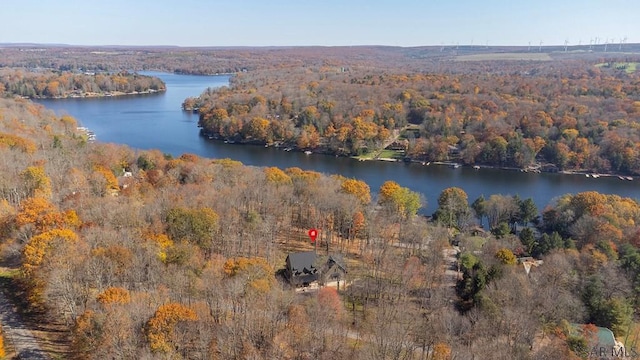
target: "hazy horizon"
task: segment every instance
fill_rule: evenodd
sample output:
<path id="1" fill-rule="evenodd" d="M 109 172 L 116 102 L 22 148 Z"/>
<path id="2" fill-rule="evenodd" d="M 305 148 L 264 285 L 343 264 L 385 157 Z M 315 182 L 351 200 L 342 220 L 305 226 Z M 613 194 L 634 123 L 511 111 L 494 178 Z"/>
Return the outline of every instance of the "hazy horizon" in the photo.
<path id="1" fill-rule="evenodd" d="M 328 0 L 321 3 L 286 0 L 262 2 L 256 0 L 204 2 L 196 0 L 173 1 L 169 0 L 141 0 L 134 2 L 114 0 L 107 3 L 93 0 L 83 2 L 81 7 L 74 1 L 7 0 L 3 4 L 4 20 L 0 27 L 0 43 L 17 43 L 83 46 L 168 46 L 191 47 L 288 47 L 311 46 L 389 46 L 408 47 L 431 46 L 535 46 L 588 45 L 595 42 L 601 44 L 640 43 L 640 25 L 633 10 L 638 5 L 631 0 L 596 0 L 555 2 L 551 0 L 542 0 L 530 3 L 514 3 L 502 0 L 487 0 L 480 3 L 472 0 L 437 3 L 410 0 L 401 4 L 384 1 L 350 1 Z"/>

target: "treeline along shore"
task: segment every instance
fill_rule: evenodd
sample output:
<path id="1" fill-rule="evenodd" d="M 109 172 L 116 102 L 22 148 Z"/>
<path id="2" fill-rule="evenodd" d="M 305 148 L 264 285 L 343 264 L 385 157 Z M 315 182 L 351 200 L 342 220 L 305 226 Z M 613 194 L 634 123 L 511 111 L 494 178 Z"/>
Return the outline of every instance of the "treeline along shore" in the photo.
<path id="1" fill-rule="evenodd" d="M 0 95 L 8 96 L 12 95 L 27 98 L 41 99 L 54 98 L 68 98 L 101 97 L 129 95 L 150 94 L 166 91 L 166 86 L 162 80 L 156 77 L 121 71 L 113 73 L 106 73 L 41 70 L 16 68 L 0 68 Z"/>
<path id="2" fill-rule="evenodd" d="M 401 68 L 382 69 L 367 67 L 311 66 L 241 72 L 231 79 L 230 86 L 206 91 L 198 97 L 186 99 L 182 107 L 199 112 L 199 125 L 207 136 L 234 142 L 271 145 L 282 144 L 287 148 L 367 159 L 391 159 L 429 163 L 440 162 L 463 165 L 521 169 L 526 171 L 575 172 L 586 174 L 640 175 L 640 96 L 637 73 L 628 66 L 571 59 L 552 63 L 539 62 L 487 63 L 481 72 L 477 66 L 454 65 L 445 71 L 407 71 Z"/>

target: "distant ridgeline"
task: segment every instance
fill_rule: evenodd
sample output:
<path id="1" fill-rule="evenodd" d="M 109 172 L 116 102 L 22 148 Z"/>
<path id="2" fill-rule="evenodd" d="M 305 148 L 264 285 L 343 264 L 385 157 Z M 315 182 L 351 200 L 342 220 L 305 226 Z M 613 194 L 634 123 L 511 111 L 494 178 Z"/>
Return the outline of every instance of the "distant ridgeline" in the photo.
<path id="1" fill-rule="evenodd" d="M 80 97 L 95 97 L 153 93 L 165 91 L 167 86 L 160 78 L 127 72 L 109 73 L 104 73 L 60 71 L 38 70 L 8 68 L 0 70 L 0 96 L 15 95 L 30 98 L 57 98 Z"/>

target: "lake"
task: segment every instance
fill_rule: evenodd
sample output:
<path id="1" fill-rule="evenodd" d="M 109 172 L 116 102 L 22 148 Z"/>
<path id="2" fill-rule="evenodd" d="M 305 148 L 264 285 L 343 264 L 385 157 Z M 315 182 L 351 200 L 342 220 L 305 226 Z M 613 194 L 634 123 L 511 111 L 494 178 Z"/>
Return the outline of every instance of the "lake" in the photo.
<path id="1" fill-rule="evenodd" d="M 197 96 L 207 88 L 228 85 L 229 75 L 199 76 L 144 72 L 144 74 L 158 76 L 167 84 L 167 92 L 160 94 L 99 98 L 43 100 L 36 101 L 60 114 L 70 114 L 95 133 L 98 141 L 125 144 L 138 149 L 156 149 L 177 156 L 187 152 L 210 158 L 230 158 L 248 165 L 260 166 L 295 167 L 360 179 L 368 183 L 374 195 L 383 182 L 392 180 L 424 195 L 428 205 L 421 213 L 430 214 L 437 208 L 437 198 L 443 189 L 454 186 L 462 188 L 468 195 L 471 202 L 482 194 L 486 197 L 492 194 L 518 195 L 522 198 L 532 198 L 540 210 L 555 197 L 565 194 L 594 190 L 603 193 L 635 198 L 640 197 L 640 180 L 627 181 L 612 177 L 588 178 L 583 175 L 541 174 L 492 169 L 475 170 L 467 167 L 453 169 L 446 166 L 365 161 L 314 154 L 310 155 L 259 146 L 228 144 L 199 136 L 198 115 L 180 110 L 182 102 L 188 96 Z"/>

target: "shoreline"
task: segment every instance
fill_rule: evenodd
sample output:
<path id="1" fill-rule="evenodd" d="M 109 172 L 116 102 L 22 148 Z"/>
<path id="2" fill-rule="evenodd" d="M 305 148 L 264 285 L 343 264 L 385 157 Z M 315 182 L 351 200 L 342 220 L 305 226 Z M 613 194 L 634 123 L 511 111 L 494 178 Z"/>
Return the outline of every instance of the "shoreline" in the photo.
<path id="1" fill-rule="evenodd" d="M 57 96 L 53 97 L 49 96 L 21 97 L 27 99 L 48 100 L 67 99 L 98 98 L 113 97 L 137 95 L 145 95 L 156 94 L 166 92 L 166 89 L 157 90 L 149 89 L 149 90 L 129 92 L 122 92 L 118 91 L 103 93 L 85 93 L 79 94 L 75 93 L 61 96 Z"/>
<path id="2" fill-rule="evenodd" d="M 640 178 L 639 176 L 634 176 L 610 173 L 598 173 L 582 170 L 574 170 L 544 171 L 540 170 L 540 167 L 525 169 L 510 167 L 487 165 L 467 165 L 455 162 L 439 161 L 426 162 L 415 160 L 406 161 L 401 159 L 391 158 L 364 158 L 355 156 L 351 156 L 351 158 L 361 161 L 373 161 L 398 162 L 420 164 L 424 166 L 436 165 L 441 166 L 446 166 L 454 168 L 465 167 L 471 167 L 475 170 L 487 169 L 507 171 L 513 171 L 529 173 L 540 173 L 568 175 L 579 175 L 594 179 L 602 177 L 610 178 L 614 178 L 616 177 L 622 180 L 632 181 Z"/>
<path id="3" fill-rule="evenodd" d="M 526 169 L 502 166 L 484 165 L 467 165 L 451 161 L 437 161 L 427 162 L 416 160 L 407 160 L 395 158 L 381 157 L 371 157 L 371 158 L 360 156 L 340 155 L 328 153 L 320 148 L 315 150 L 303 149 L 294 146 L 279 142 L 275 142 L 271 144 L 256 142 L 226 139 L 219 136 L 207 135 L 201 128 L 201 136 L 213 141 L 222 141 L 227 144 L 246 145 L 273 147 L 288 152 L 293 151 L 307 154 L 308 155 L 317 154 L 326 156 L 347 157 L 359 161 L 369 161 L 392 162 L 408 164 L 411 163 L 426 166 L 434 165 L 451 167 L 453 169 L 464 167 L 470 167 L 477 171 L 484 169 L 524 172 L 529 173 L 539 173 L 583 176 L 596 179 L 601 177 L 606 178 L 619 178 L 620 180 L 631 181 L 639 179 L 640 176 L 636 176 L 608 173 L 596 173 L 584 170 L 569 170 L 543 171 L 541 165 L 532 166 Z"/>

